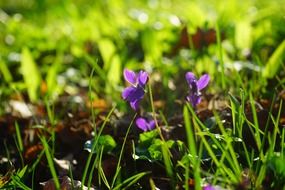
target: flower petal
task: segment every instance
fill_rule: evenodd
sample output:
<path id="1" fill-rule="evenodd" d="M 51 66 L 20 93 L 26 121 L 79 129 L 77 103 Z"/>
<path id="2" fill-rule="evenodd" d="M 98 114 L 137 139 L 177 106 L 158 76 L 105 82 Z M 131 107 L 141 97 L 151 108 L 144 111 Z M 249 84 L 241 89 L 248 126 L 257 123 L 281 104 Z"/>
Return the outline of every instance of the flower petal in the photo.
<path id="1" fill-rule="evenodd" d="M 145 92 L 144 91 L 141 87 L 135 87 L 131 86 L 126 88 L 125 89 L 122 93 L 122 95 L 123 99 L 128 101 L 133 102 L 136 100 L 141 100 L 143 97 Z"/>
<path id="2" fill-rule="evenodd" d="M 122 96 L 124 100 L 129 100 L 132 95 L 133 93 L 134 95 L 134 91 L 137 89 L 135 87 L 131 86 L 126 88 L 125 88 L 123 92 L 122 91 Z"/>
<path id="3" fill-rule="evenodd" d="M 136 124 L 138 128 L 142 129 L 143 131 L 147 131 L 148 130 L 148 126 L 146 125 L 148 125 L 146 120 L 143 118 L 137 118 L 136 120 Z"/>
<path id="4" fill-rule="evenodd" d="M 155 128 L 155 122 L 156 121 L 153 120 L 149 121 L 148 126 L 148 130 L 151 130 Z"/>
<path id="5" fill-rule="evenodd" d="M 145 93 L 144 89 L 139 87 L 135 88 L 135 91 L 131 94 L 130 101 L 139 100 L 141 100 L 143 97 Z"/>
<path id="6" fill-rule="evenodd" d="M 207 86 L 210 80 L 210 76 L 208 74 L 204 74 L 204 75 L 200 77 L 200 78 L 197 82 L 197 86 L 199 90 L 201 90 Z"/>
<path id="7" fill-rule="evenodd" d="M 130 105 L 132 109 L 136 111 L 137 109 L 138 111 L 140 100 L 141 99 L 137 99 L 135 100 L 130 102 Z"/>
<path id="8" fill-rule="evenodd" d="M 191 103 L 193 107 L 197 107 L 195 106 L 201 102 L 201 97 L 196 95 L 190 95 L 186 97 L 187 101 Z"/>
<path id="9" fill-rule="evenodd" d="M 130 70 L 126 69 L 124 69 L 124 76 L 125 80 L 129 82 L 130 84 L 135 85 L 136 85 L 137 81 L 137 74 L 134 72 Z"/>
<path id="10" fill-rule="evenodd" d="M 185 76 L 186 79 L 189 85 L 191 85 L 195 80 L 196 82 L 196 78 L 195 75 L 191 72 L 187 72 Z"/>
<path id="11" fill-rule="evenodd" d="M 145 86 L 146 82 L 147 84 L 148 78 L 148 73 L 144 71 L 140 71 L 138 75 L 138 81 L 141 86 Z"/>

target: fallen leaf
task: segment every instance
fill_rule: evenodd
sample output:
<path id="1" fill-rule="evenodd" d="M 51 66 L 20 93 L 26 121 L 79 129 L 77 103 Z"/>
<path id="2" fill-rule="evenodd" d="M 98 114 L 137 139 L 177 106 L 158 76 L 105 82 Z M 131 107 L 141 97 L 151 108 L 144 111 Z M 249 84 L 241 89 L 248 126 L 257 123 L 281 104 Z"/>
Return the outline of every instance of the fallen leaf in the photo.
<path id="1" fill-rule="evenodd" d="M 91 190 L 95 190 L 98 188 L 91 187 L 89 188 L 85 186 L 84 185 L 82 189 L 81 186 L 81 182 L 77 180 L 71 180 L 68 176 L 64 176 L 60 178 L 59 177 L 60 185 L 60 189 L 63 190 L 81 190 L 79 189 L 87 190 L 87 189 Z M 43 190 L 56 190 L 56 189 L 53 178 L 45 182 L 43 182 L 39 183 L 43 186 Z"/>

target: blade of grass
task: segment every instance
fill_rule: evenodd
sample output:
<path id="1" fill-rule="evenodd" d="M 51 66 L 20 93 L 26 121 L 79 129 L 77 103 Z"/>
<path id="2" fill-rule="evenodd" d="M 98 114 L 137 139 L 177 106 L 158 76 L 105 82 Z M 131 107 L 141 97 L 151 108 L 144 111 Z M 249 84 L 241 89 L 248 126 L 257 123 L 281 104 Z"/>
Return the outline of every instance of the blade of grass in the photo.
<path id="1" fill-rule="evenodd" d="M 97 65 L 97 60 L 93 62 L 93 60 L 88 54 L 84 55 L 87 56 L 87 59 L 91 59 L 90 60 L 94 65 L 89 77 L 89 87 L 88 85 L 89 91 L 89 100 L 91 103 L 92 106 L 93 104 L 94 99 L 91 93 L 92 91 L 92 80 L 94 76 L 94 73 L 97 67 L 101 68 Z M 91 168 L 91 170 L 89 174 L 88 181 L 88 189 L 91 185 L 92 180 L 93 176 L 93 173 L 95 169 L 97 161 L 98 156 L 96 154 L 96 158 Z M 95 109 L 94 111 L 93 106 L 89 107 L 91 108 L 92 124 L 93 124 L 94 137 L 97 137 L 97 130 L 95 118 Z M 99 184 L 101 184 L 101 179 L 99 174 L 98 176 Z"/>
<path id="2" fill-rule="evenodd" d="M 117 186 L 116 187 L 115 186 L 113 190 L 121 190 L 126 189 L 132 185 L 141 178 L 146 175 L 150 173 L 151 172 L 143 172 L 136 174 L 125 180 Z"/>
<path id="3" fill-rule="evenodd" d="M 266 167 L 267 167 L 264 161 L 263 163 L 261 159 L 260 161 L 258 162 L 262 164 L 257 174 L 258 174 L 255 184 L 255 188 L 258 189 L 260 188 L 263 181 L 265 177 L 266 173 Z"/>
<path id="4" fill-rule="evenodd" d="M 253 93 L 249 92 L 250 103 L 253 116 L 254 126 L 255 131 L 254 136 L 256 140 L 257 146 L 258 149 L 260 153 L 260 156 L 263 160 L 263 150 L 261 150 L 261 142 L 260 133 L 259 124 L 257 116 L 257 112 L 255 106 L 255 100 L 254 102 L 252 94 Z"/>
<path id="5" fill-rule="evenodd" d="M 167 129 L 169 127 L 168 123 L 166 119 L 166 118 L 162 112 L 163 111 L 159 111 L 159 114 L 162 119 L 162 120 L 166 127 Z"/>
<path id="6" fill-rule="evenodd" d="M 53 99 L 54 97 L 55 92 L 57 92 L 58 83 L 57 82 L 57 76 L 61 66 L 62 66 L 63 60 L 64 52 L 57 50 L 56 57 L 55 55 L 55 60 L 54 60 L 52 65 L 48 68 L 47 74 L 45 79 L 47 84 L 47 96 Z"/>
<path id="7" fill-rule="evenodd" d="M 3 75 L 4 80 L 8 83 L 9 83 L 13 81 L 13 78 L 11 73 L 8 68 L 8 67 L 2 59 L 2 56 L 0 56 L 0 71 Z"/>
<path id="8" fill-rule="evenodd" d="M 21 153 L 23 152 L 24 148 L 23 147 L 23 143 L 20 130 L 19 126 L 17 122 L 15 122 L 16 135 L 18 144 L 19 145 L 19 149 Z"/>
<path id="9" fill-rule="evenodd" d="M 281 146 L 281 157 L 283 160 L 284 157 L 285 143 L 284 139 L 285 141 L 285 128 L 283 127 L 282 129 L 281 142 L 280 141 L 281 145 L 280 148 Z"/>
<path id="10" fill-rule="evenodd" d="M 41 76 L 33 57 L 30 51 L 27 47 L 25 47 L 22 49 L 21 58 L 21 69 L 27 89 L 29 97 L 31 101 L 36 101 L 38 97 L 38 89 L 40 85 L 41 80 Z"/>
<path id="11" fill-rule="evenodd" d="M 195 133 L 193 128 L 192 128 L 189 112 L 186 106 L 184 106 L 183 110 L 183 114 L 184 118 L 185 126 L 187 137 L 188 147 L 192 156 L 190 160 L 194 167 L 193 169 L 194 171 L 195 186 L 195 190 L 200 190 L 201 188 L 201 184 L 200 167 L 200 163 L 199 165 L 200 160 L 197 159 L 197 154 L 195 137 Z"/>
<path id="12" fill-rule="evenodd" d="M 269 117 L 268 116 L 266 123 L 264 132 L 263 137 L 261 143 L 260 160 L 257 164 L 255 171 L 257 173 L 259 173 L 262 169 L 265 170 L 267 169 L 263 167 L 267 167 L 265 166 L 264 165 L 264 161 L 265 163 L 264 156 L 263 151 L 266 140 L 268 137 L 269 123 L 271 118 Z M 269 114 L 272 113 L 273 108 L 275 103 L 276 96 L 275 92 L 272 99 L 272 102 L 269 110 Z M 264 178 L 261 177 L 259 178 L 263 178 L 258 180 L 260 180 L 259 183 L 261 183 L 261 180 Z M 259 174 L 262 175 L 262 173 Z M 262 155 L 263 157 L 261 157 Z"/>
<path id="13" fill-rule="evenodd" d="M 12 181 L 17 187 L 17 189 L 20 188 L 24 190 L 33 190 L 27 186 L 22 182 L 21 181 L 18 176 L 12 176 L 11 179 L 12 177 Z"/>
<path id="14" fill-rule="evenodd" d="M 92 156 L 96 147 L 98 143 L 99 138 L 105 126 L 111 115 L 115 109 L 116 105 L 115 104 L 109 113 L 108 113 L 107 117 L 104 121 L 97 135 L 98 136 L 94 136 L 94 143 L 92 145 L 91 150 L 88 156 L 86 164 L 84 170 L 81 182 L 82 182 L 82 184 L 81 189 L 83 190 L 83 189 L 89 168 L 91 162 Z"/>
<path id="15" fill-rule="evenodd" d="M 157 119 L 156 117 L 154 105 L 153 100 L 152 91 L 150 83 L 148 83 L 149 95 L 151 106 L 153 118 L 155 122 L 156 129 L 157 129 L 159 134 L 162 141 L 165 142 L 165 140 L 162 134 L 160 127 L 158 125 Z"/>
<path id="16" fill-rule="evenodd" d="M 96 166 L 98 166 L 98 174 L 99 172 L 99 168 L 98 163 L 102 161 L 98 161 L 100 158 L 101 152 L 98 157 L 98 154 L 96 154 L 96 157 L 94 162 L 93 163 L 92 168 L 91 166 L 91 171 L 89 172 L 88 183 L 87 182 L 88 186 L 86 187 L 90 188 L 93 177 L 94 169 L 95 171 Z M 99 174 L 98 176 L 98 181 L 100 187 L 101 185 L 101 178 Z"/>
<path id="17" fill-rule="evenodd" d="M 107 79 L 106 75 L 104 71 L 98 64 L 98 59 L 94 60 L 92 57 L 87 54 L 84 54 L 84 58 L 86 59 L 87 63 L 88 63 L 92 66 L 94 71 L 96 71 L 96 72 L 98 75 L 102 80 L 106 80 Z"/>
<path id="18" fill-rule="evenodd" d="M 279 110 L 277 116 L 275 120 L 274 120 L 273 116 L 272 118 L 274 125 L 273 135 L 272 144 L 269 145 L 272 146 L 272 149 L 271 149 L 273 152 L 270 154 L 274 154 L 272 153 L 274 152 L 276 143 L 277 133 L 280 133 L 279 128 L 278 129 L 279 125 L 279 124 L 281 113 L 281 111 L 283 107 L 283 102 L 281 98 L 279 106 Z"/>
<path id="19" fill-rule="evenodd" d="M 231 110 L 232 115 L 233 131 L 234 131 L 233 134 L 234 136 L 236 134 L 235 130 L 237 130 L 238 137 L 242 139 L 243 140 L 242 132 L 244 120 L 244 99 L 243 91 L 241 91 L 241 93 L 242 101 L 241 106 L 234 96 L 229 93 L 230 98 Z M 250 159 L 248 151 L 244 139 L 242 142 L 242 145 L 245 152 L 245 156 L 248 165 L 250 169 L 252 165 Z"/>
<path id="20" fill-rule="evenodd" d="M 225 165 L 224 167 L 223 161 L 219 161 L 216 156 L 204 135 L 201 135 L 200 137 L 207 151 L 214 162 L 218 169 L 221 168 L 221 171 L 224 176 L 225 177 L 229 176 L 232 181 L 237 182 L 238 180 L 231 170 L 229 170 Z M 196 121 L 194 126 L 197 131 L 197 134 L 202 134 L 201 128 L 198 126 L 200 125 L 203 129 L 207 129 L 206 128 L 202 122 L 199 119 L 192 108 L 189 104 L 186 104 L 186 105 L 189 111 L 190 109 L 191 114 L 194 119 L 194 121 Z M 208 134 L 211 139 L 215 144 L 221 151 L 226 153 L 224 148 L 221 145 L 214 136 L 213 134 L 209 133 Z M 196 124 L 200 124 L 198 125 Z"/>
<path id="21" fill-rule="evenodd" d="M 156 117 L 154 105 L 153 100 L 152 91 L 150 83 L 148 84 L 149 94 L 149 95 L 152 111 L 153 116 L 155 123 L 156 128 L 162 141 L 162 150 L 164 162 L 166 167 L 166 171 L 167 173 L 171 178 L 172 185 L 175 185 L 173 184 L 177 181 L 174 178 L 174 176 L 172 171 L 172 167 L 171 159 L 172 155 L 168 147 L 169 146 L 165 146 L 166 142 L 162 134 L 160 127 L 158 125 L 157 119 Z M 168 152 L 163 152 L 166 151 Z M 173 187 L 174 189 L 174 186 Z"/>
<path id="22" fill-rule="evenodd" d="M 150 183 L 151 190 L 157 190 L 157 189 L 154 182 L 152 178 L 149 179 L 149 185 Z"/>
<path id="23" fill-rule="evenodd" d="M 72 169 L 70 164 L 69 167 L 68 172 L 71 180 L 71 184 L 72 190 L 75 188 L 74 181 L 74 179 Z"/>
<path id="24" fill-rule="evenodd" d="M 41 137 L 40 139 L 44 147 L 44 152 L 45 152 L 49 167 L 53 178 L 56 189 L 60 190 L 60 183 L 58 177 L 56 173 L 55 167 L 53 161 L 53 159 L 49 150 L 49 146 L 45 138 L 46 137 Z"/>
<path id="25" fill-rule="evenodd" d="M 189 190 L 189 172 L 190 164 L 188 161 L 185 169 L 185 190 Z"/>
<path id="26" fill-rule="evenodd" d="M 136 113 L 131 121 L 129 125 L 125 136 L 124 139 L 120 153 L 117 165 L 116 170 L 114 177 L 112 181 L 111 188 L 113 188 L 115 183 L 117 179 L 117 177 L 120 171 L 121 167 L 120 165 L 124 149 L 126 141 L 132 125 L 133 125 L 134 119 L 136 118 L 137 114 L 138 113 Z"/>
<path id="27" fill-rule="evenodd" d="M 166 142 L 162 142 L 161 147 L 163 159 L 166 170 L 167 175 L 173 180 L 171 180 L 172 184 L 172 187 L 175 188 L 175 182 L 176 182 L 173 172 L 173 165 L 171 161 L 170 155 L 169 154 L 169 150 Z"/>
<path id="28" fill-rule="evenodd" d="M 225 90 L 225 77 L 224 68 L 223 53 L 221 43 L 221 37 L 220 28 L 217 22 L 216 25 L 215 29 L 216 29 L 217 42 L 219 53 L 219 58 L 221 66 L 221 75 L 222 85 L 222 89 Z"/>
<path id="29" fill-rule="evenodd" d="M 262 73 L 263 77 L 268 78 L 272 78 L 276 75 L 279 70 L 279 69 L 282 64 L 283 63 L 282 58 L 284 58 L 285 46 L 285 40 L 282 41 L 282 42 L 277 48 L 271 56 L 266 64 L 265 68 Z"/>
<path id="30" fill-rule="evenodd" d="M 24 167 L 24 161 L 22 153 L 20 150 L 19 145 L 17 141 L 15 136 L 13 134 L 13 136 L 17 150 L 19 154 L 21 162 L 22 167 Z"/>
<path id="31" fill-rule="evenodd" d="M 266 141 L 267 135 L 268 137 L 269 123 L 271 118 L 269 117 L 268 116 L 266 123 L 263 137 L 261 143 L 261 149 L 263 149 Z M 273 96 L 271 105 L 269 110 L 269 114 L 271 114 L 275 103 L 276 98 L 276 94 L 274 92 L 274 96 Z"/>
<path id="32" fill-rule="evenodd" d="M 234 172 L 236 172 L 236 176 L 240 176 L 241 172 L 240 166 L 235 153 L 234 149 L 232 145 L 232 141 L 231 136 L 230 138 L 227 132 L 226 132 L 224 127 L 220 119 L 220 118 L 216 112 L 214 110 L 214 115 L 218 124 L 220 131 L 221 129 L 222 134 L 225 138 L 226 143 L 226 147 L 225 151 L 226 153 L 228 149 L 229 150 L 230 156 L 227 156 L 227 159 L 230 164 L 231 165 Z"/>
<path id="33" fill-rule="evenodd" d="M 91 93 L 92 91 L 92 80 L 94 75 L 95 69 L 93 68 L 90 75 L 89 80 L 89 87 L 88 85 L 89 91 L 88 90 L 89 94 L 89 100 L 91 103 L 91 107 L 90 105 L 91 110 L 92 122 L 94 128 L 93 132 L 94 130 L 94 136 L 97 136 L 97 129 L 95 119 L 96 118 L 95 115 L 95 110 L 93 109 L 93 105 L 94 99 Z"/>
<path id="34" fill-rule="evenodd" d="M 105 146 L 101 147 L 101 151 L 100 151 L 98 163 L 99 163 L 98 170 L 100 178 L 101 178 L 108 189 L 112 189 L 110 186 L 108 181 L 105 175 L 104 171 L 102 167 L 102 158 L 104 147 Z M 89 185 L 88 188 L 90 187 Z"/>
<path id="35" fill-rule="evenodd" d="M 54 111 L 54 107 L 53 103 L 51 106 L 50 104 L 47 99 L 47 98 L 45 99 L 46 109 L 48 114 L 48 118 L 50 122 L 52 131 L 50 132 L 51 136 L 52 146 L 51 151 L 51 155 L 54 156 L 55 146 L 56 135 L 55 132 L 55 126 L 56 124 Z"/>

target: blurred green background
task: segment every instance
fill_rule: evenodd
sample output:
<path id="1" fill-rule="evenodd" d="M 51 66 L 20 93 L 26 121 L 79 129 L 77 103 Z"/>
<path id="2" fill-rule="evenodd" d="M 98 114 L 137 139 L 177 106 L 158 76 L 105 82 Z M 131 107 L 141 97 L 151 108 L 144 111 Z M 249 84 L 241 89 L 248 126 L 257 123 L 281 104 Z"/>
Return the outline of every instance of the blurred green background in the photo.
<path id="1" fill-rule="evenodd" d="M 151 81 L 161 88 L 156 88 L 154 93 L 155 99 L 163 99 L 168 102 L 172 102 L 176 99 L 183 96 L 182 89 L 187 88 L 183 81 L 185 71 L 192 71 L 199 75 L 205 72 L 210 73 L 212 80 L 209 93 L 224 93 L 229 91 L 238 92 L 239 88 L 252 90 L 254 94 L 259 95 L 261 91 L 265 94 L 272 88 L 284 88 L 285 10 L 285 0 L 277 0 L 241 1 L 237 0 L 219 1 L 151 0 L 132 1 L 128 0 L 106 0 L 90 1 L 84 0 L 72 1 L 68 0 L 64 1 L 46 0 L 39 1 L 27 0 L 1 0 L 0 5 L 0 96 L 2 101 L 15 92 L 27 92 L 28 99 L 35 102 L 44 97 L 55 100 L 61 93 L 78 93 L 77 87 L 88 88 L 90 80 L 94 97 L 107 99 L 111 102 L 121 102 L 120 94 L 124 85 L 122 75 L 123 67 L 136 70 L 144 69 L 153 74 Z M 220 35 L 221 43 L 214 42 L 217 37 L 216 33 Z M 91 69 L 94 69 L 94 77 L 90 79 Z"/>

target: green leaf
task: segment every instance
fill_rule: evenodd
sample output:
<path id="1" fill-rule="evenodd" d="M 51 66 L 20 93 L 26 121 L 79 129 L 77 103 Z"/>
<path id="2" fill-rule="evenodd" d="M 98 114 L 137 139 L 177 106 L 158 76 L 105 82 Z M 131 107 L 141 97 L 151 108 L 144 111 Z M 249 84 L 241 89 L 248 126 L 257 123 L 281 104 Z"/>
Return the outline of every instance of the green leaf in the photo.
<path id="1" fill-rule="evenodd" d="M 60 68 L 62 62 L 63 56 L 62 54 L 58 54 L 53 64 L 49 67 L 46 78 L 48 93 L 48 95 L 54 95 L 52 94 L 56 93 L 58 85 L 57 82 L 57 75 Z"/>
<path id="2" fill-rule="evenodd" d="M 112 136 L 108 135 L 103 135 L 99 137 L 97 146 L 98 147 L 104 146 L 104 152 L 109 152 L 113 150 L 117 145 L 115 141 Z M 91 152 L 91 148 L 94 142 L 94 140 L 90 140 L 86 141 L 86 142 L 84 146 L 84 149 L 88 151 L 89 152 Z M 96 153 L 96 148 L 95 151 L 94 153 Z"/>
<path id="3" fill-rule="evenodd" d="M 8 67 L 5 62 L 1 59 L 1 56 L 0 58 L 0 71 L 3 75 L 4 80 L 7 82 L 12 82 L 13 80 L 12 74 L 11 73 L 8 68 Z"/>
<path id="4" fill-rule="evenodd" d="M 237 22 L 236 27 L 235 36 L 235 40 L 237 47 L 238 47 L 242 49 L 251 48 L 252 41 L 250 40 L 252 39 L 251 34 L 251 30 L 252 30 L 250 21 L 247 19 Z"/>
<path id="5" fill-rule="evenodd" d="M 40 85 L 41 79 L 40 73 L 34 60 L 31 53 L 28 48 L 24 47 L 22 50 L 21 65 L 21 71 L 24 78 L 25 85 L 26 85 L 29 97 L 31 101 L 33 101 L 37 100 L 38 93 L 38 89 Z"/>
<path id="6" fill-rule="evenodd" d="M 111 64 L 109 70 L 107 74 L 108 84 L 113 85 L 111 86 L 115 87 L 119 84 L 121 77 L 122 73 L 121 62 L 119 55 L 115 54 L 113 58 L 112 57 Z M 114 92 L 112 91 L 111 90 L 107 88 L 107 92 Z"/>
<path id="7" fill-rule="evenodd" d="M 161 149 L 162 141 L 159 139 L 155 139 L 153 143 L 148 149 L 150 156 L 152 160 L 162 160 L 162 154 Z"/>
<path id="8" fill-rule="evenodd" d="M 16 174 L 15 174 L 12 176 L 12 180 L 10 184 L 9 182 L 9 185 L 20 187 L 23 189 L 31 189 L 24 184 L 23 183 L 21 179 L 22 179 L 27 171 L 28 167 L 28 165 L 25 166 L 25 167 L 20 170 L 17 171 Z"/>
<path id="9" fill-rule="evenodd" d="M 285 167 L 284 162 L 285 164 L 285 158 L 283 158 L 280 156 L 276 156 L 272 157 L 268 162 L 267 165 L 268 169 L 272 170 L 278 178 L 283 179 L 285 180 Z"/>
<path id="10" fill-rule="evenodd" d="M 284 60 L 285 44 L 285 40 L 282 41 L 284 42 L 282 42 L 271 56 L 268 61 L 263 72 L 263 77 L 268 78 L 273 78 L 277 73 L 280 67 Z"/>
<path id="11" fill-rule="evenodd" d="M 27 164 L 26 166 L 17 172 L 17 176 L 20 178 L 22 178 L 26 172 L 28 167 Z"/>
<path id="12" fill-rule="evenodd" d="M 158 135 L 158 134 L 157 130 L 154 130 L 146 132 L 140 134 L 139 137 L 139 146 L 142 147 L 149 147 L 152 143 L 152 142 Z"/>
<path id="13" fill-rule="evenodd" d="M 106 39 L 101 39 L 98 44 L 99 45 L 99 49 L 103 59 L 104 63 L 104 70 L 107 71 L 107 78 L 108 82 L 106 87 L 106 91 L 110 93 L 111 91 L 112 93 L 112 86 L 114 87 L 118 85 L 120 81 L 122 73 L 121 75 L 121 70 L 122 72 L 121 64 L 121 60 L 117 52 L 116 46 L 114 44 L 111 40 L 104 38 Z"/>
<path id="14" fill-rule="evenodd" d="M 104 63 L 104 70 L 109 70 L 112 64 L 111 65 L 112 60 L 116 54 L 116 48 L 112 41 L 108 39 L 101 39 L 98 43 L 99 49 L 103 59 Z"/>

